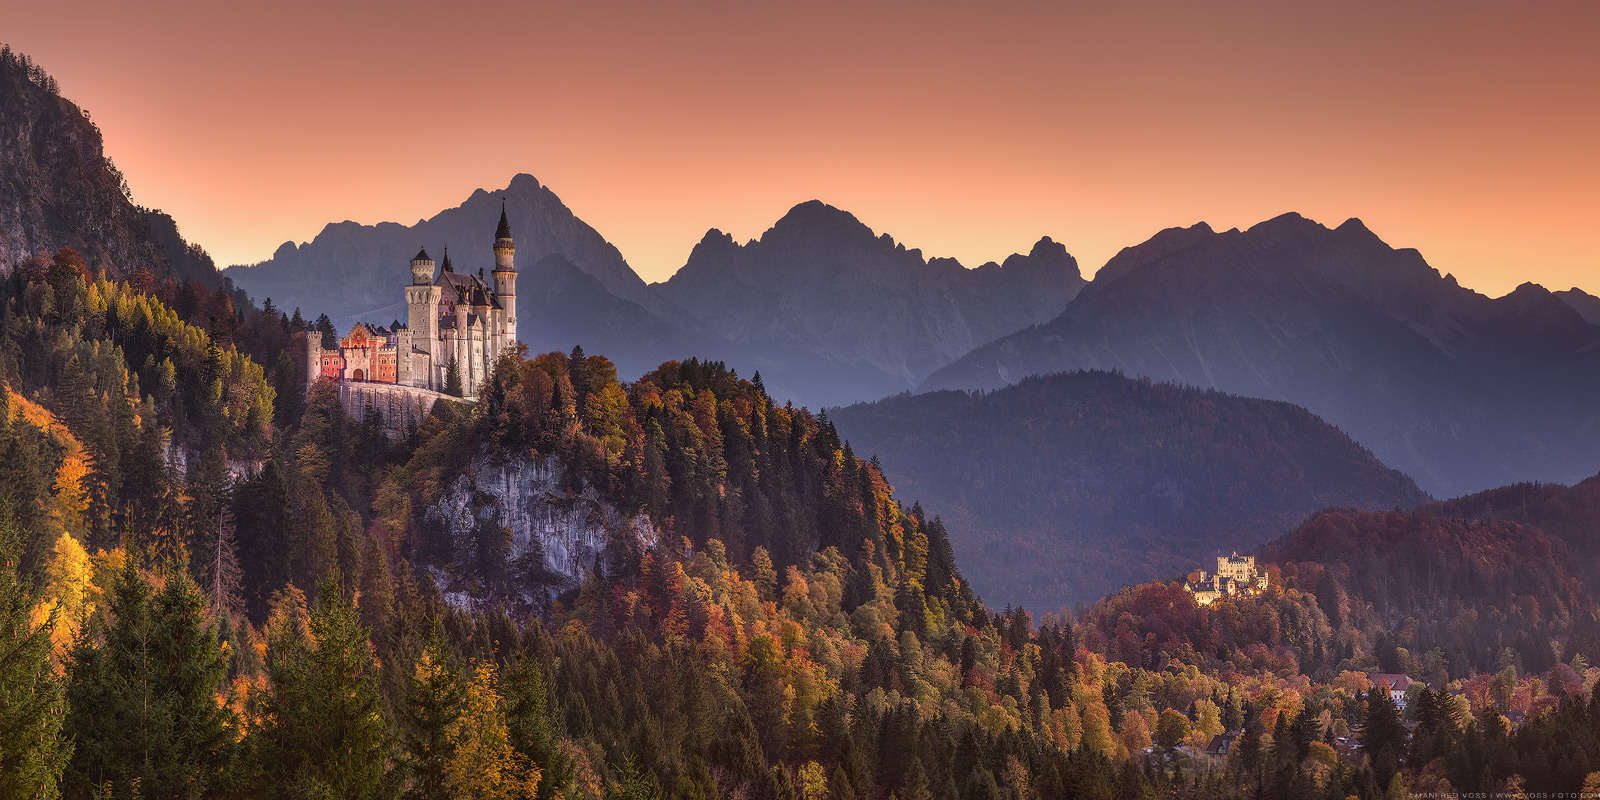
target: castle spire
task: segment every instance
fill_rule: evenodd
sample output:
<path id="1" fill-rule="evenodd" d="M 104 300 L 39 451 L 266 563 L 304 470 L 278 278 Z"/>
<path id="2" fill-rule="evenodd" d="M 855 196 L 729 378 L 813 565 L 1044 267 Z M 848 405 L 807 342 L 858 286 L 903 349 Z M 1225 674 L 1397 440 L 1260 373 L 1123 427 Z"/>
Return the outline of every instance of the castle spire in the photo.
<path id="1" fill-rule="evenodd" d="M 502 205 L 502 212 L 496 232 L 496 239 L 504 239 L 508 240 L 512 238 L 507 215 L 505 202 L 503 198 Z"/>
<path id="2" fill-rule="evenodd" d="M 441 268 L 443 272 L 454 272 L 453 267 L 448 255 L 448 248 L 447 245 L 444 249 L 443 259 Z"/>

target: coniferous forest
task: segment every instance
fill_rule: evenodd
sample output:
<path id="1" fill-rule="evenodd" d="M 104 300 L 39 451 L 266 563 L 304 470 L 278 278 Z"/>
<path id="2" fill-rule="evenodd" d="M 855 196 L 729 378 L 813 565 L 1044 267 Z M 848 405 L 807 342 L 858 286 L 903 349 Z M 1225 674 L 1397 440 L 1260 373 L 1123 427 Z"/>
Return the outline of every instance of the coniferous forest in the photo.
<path id="1" fill-rule="evenodd" d="M 776 402 L 723 363 L 673 362 L 626 384 L 603 355 L 506 353 L 478 405 L 442 402 L 423 423 L 395 434 L 374 414 L 351 420 L 330 385 L 303 386 L 296 346 L 320 327 L 270 307 L 235 308 L 228 294 L 187 283 L 111 280 L 63 249 L 0 282 L 3 480 L 0 593 L 0 766 L 8 797 L 589 797 L 938 798 L 1389 796 L 1406 789 L 1575 791 L 1600 780 L 1600 702 L 1593 702 L 1594 610 L 1558 539 L 1509 520 L 1475 521 L 1419 512 L 1326 512 L 1266 551 L 1273 589 L 1199 608 L 1175 581 L 1132 586 L 1074 614 L 989 609 L 966 587 L 941 521 L 897 502 L 874 461 L 859 458 L 826 418 Z M 491 523 L 452 536 L 426 515 L 459 471 L 477 460 L 558 462 L 566 492 L 594 496 L 647 526 L 621 528 L 577 585 L 562 585 L 533 559 L 508 559 L 510 532 Z M 1367 675 L 1416 675 L 1404 713 Z M 1239 731 L 1232 754 L 1213 763 L 1204 748 L 1225 731 Z M 444 575 L 472 587 L 466 599 L 439 591 Z"/>
<path id="2" fill-rule="evenodd" d="M 349 411 L 331 383 L 305 384 L 307 337 L 336 338 L 334 324 L 182 276 L 195 270 L 107 261 L 132 245 L 87 258 L 68 245 L 28 257 L 0 278 L 0 798 L 472 798 L 840 800 L 1049 800 L 1055 798 L 1399 798 L 1417 793 L 1600 793 L 1600 625 L 1594 593 L 1600 478 L 1569 486 L 1523 484 L 1402 510 L 1324 509 L 1254 552 L 1269 588 L 1199 606 L 1179 575 L 1122 588 L 1074 611 L 987 607 L 962 575 L 945 522 L 891 488 L 877 457 L 855 451 L 826 415 L 774 400 L 758 375 L 718 361 L 669 361 L 629 382 L 603 353 L 506 351 L 475 404 L 441 399 L 425 417 L 397 427 L 373 409 Z M 1029 381 L 1030 393 L 1056 380 L 1102 384 L 1135 437 L 1154 442 L 1212 437 L 1214 409 L 1238 416 L 1223 447 L 1239 493 L 1301 484 L 1306 459 L 1250 460 L 1256 427 L 1286 427 L 1345 442 L 1293 407 L 1207 395 L 1100 374 Z M 537 477 L 551 522 L 510 527 L 503 498 L 473 482 L 491 474 Z M 0 48 L 0 77 L 57 98 L 54 80 L 26 58 Z M 996 479 L 1027 485 L 1026 468 L 994 465 Z M 1085 491 L 1075 504 L 1114 516 L 1106 498 Z M 558 541 L 556 515 L 588 538 Z M 1115 416 L 1106 398 L 1076 419 Z M 1021 519 L 1048 519 L 1044 507 L 1011 509 Z M 921 400 L 982 405 L 984 395 Z M 1024 395 L 1027 414 L 1049 401 Z"/>

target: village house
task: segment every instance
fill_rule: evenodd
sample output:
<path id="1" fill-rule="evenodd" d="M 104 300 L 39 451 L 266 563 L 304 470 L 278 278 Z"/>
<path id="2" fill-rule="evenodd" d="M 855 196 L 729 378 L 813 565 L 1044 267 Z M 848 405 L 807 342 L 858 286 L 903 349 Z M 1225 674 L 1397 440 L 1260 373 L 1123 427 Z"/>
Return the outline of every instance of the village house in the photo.
<path id="1" fill-rule="evenodd" d="M 1402 713 L 1406 708 L 1406 691 L 1413 684 L 1418 682 L 1403 674 L 1375 673 L 1368 676 L 1369 680 L 1375 685 L 1385 685 L 1391 699 Z"/>

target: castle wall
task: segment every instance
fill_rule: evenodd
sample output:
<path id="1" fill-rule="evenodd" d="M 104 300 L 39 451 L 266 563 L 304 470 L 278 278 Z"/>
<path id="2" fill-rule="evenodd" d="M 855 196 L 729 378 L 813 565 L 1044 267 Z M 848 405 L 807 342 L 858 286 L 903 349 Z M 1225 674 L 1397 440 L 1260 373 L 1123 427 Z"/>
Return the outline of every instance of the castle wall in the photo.
<path id="1" fill-rule="evenodd" d="M 395 438 L 405 435 L 411 425 L 421 426 L 438 399 L 459 400 L 435 391 L 415 387 L 386 384 L 340 383 L 337 385 L 341 406 L 352 420 L 363 420 L 369 407 L 377 411 L 382 418 L 385 432 Z"/>

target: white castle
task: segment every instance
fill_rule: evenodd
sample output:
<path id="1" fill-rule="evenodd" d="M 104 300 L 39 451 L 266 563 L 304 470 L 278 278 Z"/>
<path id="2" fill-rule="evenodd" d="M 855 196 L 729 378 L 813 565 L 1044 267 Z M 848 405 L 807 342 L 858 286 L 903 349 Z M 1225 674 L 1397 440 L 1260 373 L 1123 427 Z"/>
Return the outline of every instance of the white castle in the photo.
<path id="1" fill-rule="evenodd" d="M 423 248 L 410 263 L 411 283 L 403 288 L 408 308 L 408 324 L 387 328 L 358 322 L 336 347 L 325 349 L 316 334 L 308 336 L 308 381 L 326 378 L 339 382 L 382 383 L 445 392 L 452 368 L 460 380 L 461 394 L 469 400 L 477 397 L 501 352 L 517 343 L 515 248 L 504 206 L 493 244 L 495 263 L 489 284 L 479 275 L 455 273 L 447 252 L 436 277 L 434 261 Z"/>

